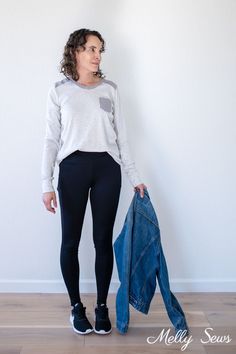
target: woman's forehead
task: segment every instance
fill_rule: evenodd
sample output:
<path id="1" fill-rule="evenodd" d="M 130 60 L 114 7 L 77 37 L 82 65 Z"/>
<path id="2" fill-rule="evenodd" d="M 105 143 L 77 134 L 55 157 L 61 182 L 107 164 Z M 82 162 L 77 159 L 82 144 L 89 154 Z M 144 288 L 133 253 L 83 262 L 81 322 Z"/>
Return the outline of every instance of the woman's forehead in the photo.
<path id="1" fill-rule="evenodd" d="M 102 46 L 102 42 L 100 40 L 97 36 L 89 35 L 91 36 L 88 36 L 86 44 L 90 46 L 92 46 L 96 48 L 98 48 Z"/>

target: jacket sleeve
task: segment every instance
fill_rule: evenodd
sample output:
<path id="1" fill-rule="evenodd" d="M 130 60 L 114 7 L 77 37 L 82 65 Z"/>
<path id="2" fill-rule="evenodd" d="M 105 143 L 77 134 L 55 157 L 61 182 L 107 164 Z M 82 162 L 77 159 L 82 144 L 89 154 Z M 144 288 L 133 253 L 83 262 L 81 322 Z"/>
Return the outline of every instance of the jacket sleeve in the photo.
<path id="1" fill-rule="evenodd" d="M 53 183 L 52 182 L 54 178 L 53 176 L 54 172 L 56 159 L 60 144 L 61 128 L 61 120 L 60 107 L 56 91 L 55 86 L 52 86 L 49 90 L 47 98 L 46 119 L 46 131 L 44 141 L 44 145 L 43 149 L 41 170 L 42 182 L 42 193 L 54 191 Z"/>
<path id="2" fill-rule="evenodd" d="M 129 289 L 130 278 L 131 256 L 131 228 L 132 224 L 130 214 L 131 216 L 131 212 L 128 212 L 128 216 L 126 216 L 125 222 L 123 226 L 122 230 L 120 234 L 114 243 L 114 249 L 120 285 L 117 292 L 116 299 L 116 328 L 122 335 L 128 331 L 130 316 L 129 305 L 129 295 L 130 287 Z"/>
<path id="3" fill-rule="evenodd" d="M 132 262 L 133 242 L 134 214 L 134 208 L 137 192 L 133 197 L 127 213 L 126 215 L 124 224 L 120 233 L 114 243 L 114 250 L 116 262 L 117 264 L 118 274 L 120 282 L 120 286 L 117 292 L 116 299 L 116 327 L 121 334 L 127 333 L 129 325 L 130 317 L 129 305 L 131 296 L 131 286 L 130 288 L 131 280 Z"/>
<path id="4" fill-rule="evenodd" d="M 136 168 L 135 163 L 132 158 L 127 137 L 127 133 L 125 120 L 123 115 L 122 108 L 119 91 L 117 85 L 115 90 L 114 109 L 114 127 L 117 137 L 117 144 L 119 149 L 121 162 L 130 182 L 134 187 L 142 183 L 138 172 Z"/>

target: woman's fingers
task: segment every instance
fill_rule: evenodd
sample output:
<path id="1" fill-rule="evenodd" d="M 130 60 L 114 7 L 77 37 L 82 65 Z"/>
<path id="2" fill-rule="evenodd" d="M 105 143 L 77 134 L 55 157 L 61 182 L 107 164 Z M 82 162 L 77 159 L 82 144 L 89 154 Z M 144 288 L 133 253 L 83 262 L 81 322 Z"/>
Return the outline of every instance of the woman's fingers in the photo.
<path id="1" fill-rule="evenodd" d="M 140 195 L 143 199 L 144 195 L 144 189 L 147 189 L 147 186 L 146 185 L 142 183 L 143 184 L 140 184 L 134 187 L 134 191 L 139 191 L 140 193 Z"/>
<path id="2" fill-rule="evenodd" d="M 58 208 L 57 207 L 57 203 L 56 194 L 54 193 L 53 199 L 53 203 L 54 207 Z"/>

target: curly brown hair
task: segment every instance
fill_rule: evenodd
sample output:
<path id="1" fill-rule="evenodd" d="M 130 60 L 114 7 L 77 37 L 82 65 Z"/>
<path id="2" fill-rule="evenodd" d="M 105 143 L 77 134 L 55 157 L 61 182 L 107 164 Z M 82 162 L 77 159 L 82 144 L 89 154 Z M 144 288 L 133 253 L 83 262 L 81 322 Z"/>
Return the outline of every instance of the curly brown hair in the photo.
<path id="1" fill-rule="evenodd" d="M 97 36 L 102 43 L 102 52 L 106 51 L 105 50 L 105 42 L 101 35 L 98 31 L 83 28 L 78 30 L 77 30 L 70 34 L 69 38 L 64 48 L 63 58 L 60 63 L 60 73 L 63 73 L 67 78 L 71 78 L 76 81 L 79 79 L 79 75 L 76 69 L 76 61 L 75 50 L 81 47 L 85 50 L 85 43 L 86 45 L 88 35 L 92 35 Z M 104 79 L 105 76 L 99 67 L 97 71 L 94 75 Z"/>

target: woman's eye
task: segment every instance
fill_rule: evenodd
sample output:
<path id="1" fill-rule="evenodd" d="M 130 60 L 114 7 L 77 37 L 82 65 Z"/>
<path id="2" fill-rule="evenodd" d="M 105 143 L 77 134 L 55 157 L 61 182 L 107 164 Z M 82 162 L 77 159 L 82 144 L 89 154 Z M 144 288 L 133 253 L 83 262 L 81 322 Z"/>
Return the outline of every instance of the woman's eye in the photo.
<path id="1" fill-rule="evenodd" d="M 95 50 L 95 48 L 88 48 L 88 51 L 91 52 L 91 51 L 94 52 Z M 102 53 L 106 50 L 102 49 L 98 52 Z"/>

